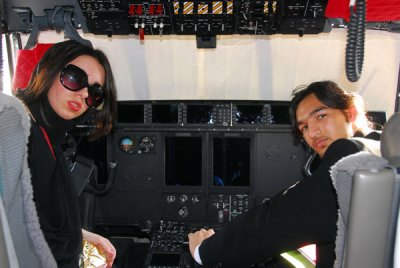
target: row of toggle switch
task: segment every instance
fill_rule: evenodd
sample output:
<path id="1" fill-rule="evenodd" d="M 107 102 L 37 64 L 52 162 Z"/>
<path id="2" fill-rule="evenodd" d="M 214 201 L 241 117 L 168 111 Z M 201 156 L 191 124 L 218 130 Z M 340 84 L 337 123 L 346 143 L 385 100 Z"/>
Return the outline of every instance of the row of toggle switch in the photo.
<path id="1" fill-rule="evenodd" d="M 145 28 L 146 25 L 145 22 L 141 22 L 139 25 L 139 22 L 135 22 L 134 26 L 136 29 L 139 28 L 140 25 L 140 28 Z M 164 23 L 162 22 L 159 23 L 155 22 L 153 24 L 153 28 L 157 28 L 158 27 L 162 29 L 163 27 L 164 29 Z"/>

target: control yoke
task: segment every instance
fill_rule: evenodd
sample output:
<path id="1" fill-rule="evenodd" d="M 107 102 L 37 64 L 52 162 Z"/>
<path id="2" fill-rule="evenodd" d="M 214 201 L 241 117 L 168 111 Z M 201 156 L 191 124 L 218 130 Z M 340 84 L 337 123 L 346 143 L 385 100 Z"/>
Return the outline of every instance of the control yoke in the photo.
<path id="1" fill-rule="evenodd" d="M 107 194 L 111 189 L 115 179 L 115 175 L 117 166 L 117 161 L 111 161 L 108 163 L 109 173 L 106 185 L 102 188 L 100 188 L 89 183 L 87 183 L 84 189 L 85 192 L 91 193 L 99 196 Z"/>
<path id="2" fill-rule="evenodd" d="M 91 181 L 97 181 L 97 168 L 93 160 L 85 157 L 81 155 L 78 155 L 75 160 L 71 168 L 71 173 L 75 180 L 75 183 L 77 187 L 78 196 L 83 192 L 91 193 L 99 196 L 107 194 L 111 189 L 114 183 L 117 165 L 117 161 L 112 161 L 108 162 L 108 174 L 107 183 L 102 188 L 97 184 L 91 184 Z"/>

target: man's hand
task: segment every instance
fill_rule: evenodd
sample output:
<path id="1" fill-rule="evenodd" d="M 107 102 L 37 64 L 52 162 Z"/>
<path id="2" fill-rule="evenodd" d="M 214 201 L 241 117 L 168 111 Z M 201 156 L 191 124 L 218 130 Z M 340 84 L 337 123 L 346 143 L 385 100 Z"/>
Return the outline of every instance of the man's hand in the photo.
<path id="1" fill-rule="evenodd" d="M 200 230 L 194 233 L 190 233 L 188 234 L 189 242 L 189 248 L 192 255 L 194 258 L 194 252 L 196 247 L 202 243 L 202 241 L 211 236 L 215 234 L 214 230 L 212 229 L 207 230 L 203 229 Z"/>
<path id="2" fill-rule="evenodd" d="M 107 268 L 111 268 L 114 260 L 116 256 L 116 250 L 109 240 L 97 234 L 82 229 L 82 234 L 84 239 L 96 246 L 102 249 L 105 254 L 106 254 L 107 264 Z"/>

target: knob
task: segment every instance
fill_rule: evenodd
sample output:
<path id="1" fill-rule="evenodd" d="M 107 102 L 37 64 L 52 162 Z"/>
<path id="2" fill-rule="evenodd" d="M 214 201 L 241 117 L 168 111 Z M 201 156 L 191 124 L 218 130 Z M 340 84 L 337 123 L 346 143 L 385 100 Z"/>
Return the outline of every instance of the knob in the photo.
<path id="1" fill-rule="evenodd" d="M 166 199 L 167 203 L 171 203 L 175 202 L 176 198 L 174 195 L 171 195 L 167 196 L 167 201 Z"/>
<path id="2" fill-rule="evenodd" d="M 191 199 L 193 203 L 197 203 L 200 202 L 199 197 L 196 195 L 194 195 Z"/>
<path id="3" fill-rule="evenodd" d="M 181 195 L 180 197 L 180 201 L 183 203 L 187 201 L 188 200 L 188 196 L 186 195 Z"/>
<path id="4" fill-rule="evenodd" d="M 181 207 L 178 211 L 178 215 L 182 218 L 186 218 L 189 214 L 189 211 L 187 207 L 185 206 Z"/>
<path id="5" fill-rule="evenodd" d="M 223 217 L 224 219 L 223 215 L 223 212 L 224 211 L 220 210 L 218 212 L 218 223 L 223 223 Z"/>

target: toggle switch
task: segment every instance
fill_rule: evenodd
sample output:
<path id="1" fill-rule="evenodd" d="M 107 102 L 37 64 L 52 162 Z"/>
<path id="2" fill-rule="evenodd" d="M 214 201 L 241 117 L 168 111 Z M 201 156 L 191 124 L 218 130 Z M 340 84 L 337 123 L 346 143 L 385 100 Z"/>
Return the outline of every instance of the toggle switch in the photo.
<path id="1" fill-rule="evenodd" d="M 140 40 L 144 40 L 144 28 L 140 28 L 139 31 L 139 38 Z"/>

